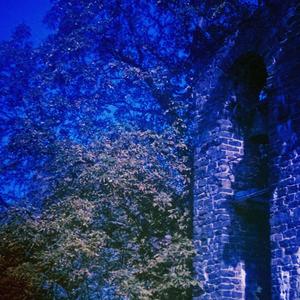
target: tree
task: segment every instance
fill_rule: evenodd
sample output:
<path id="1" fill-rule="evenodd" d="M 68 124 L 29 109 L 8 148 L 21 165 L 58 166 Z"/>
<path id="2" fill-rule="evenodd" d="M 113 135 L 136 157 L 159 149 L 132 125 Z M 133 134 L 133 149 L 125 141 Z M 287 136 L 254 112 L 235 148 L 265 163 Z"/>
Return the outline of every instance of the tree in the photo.
<path id="1" fill-rule="evenodd" d="M 7 272 L 20 272 L 22 278 L 30 278 L 36 285 L 34 289 L 39 291 L 46 287 L 54 293 L 61 289 L 61 293 L 69 299 L 85 299 L 97 293 L 102 293 L 105 286 L 113 288 L 116 294 L 134 299 L 185 299 L 196 284 L 192 278 L 191 263 L 194 251 L 190 235 L 190 227 L 189 214 L 186 208 L 187 187 L 189 182 L 186 158 L 178 155 L 186 146 L 182 140 L 177 141 L 174 132 L 166 132 L 160 135 L 150 131 L 129 131 L 125 132 L 121 130 L 105 136 L 101 140 L 88 147 L 72 143 L 62 149 L 52 167 L 58 169 L 63 176 L 53 187 L 53 193 L 48 197 L 42 214 L 36 214 L 19 222 L 20 218 L 14 219 L 10 226 L 2 227 L 1 234 L 6 242 L 1 245 L 1 254 L 5 263 L 5 254 L 10 248 L 10 254 L 22 245 L 21 256 L 25 256 L 25 260 L 8 268 L 1 266 Z M 14 227 L 18 228 L 17 232 L 11 231 Z"/>
<path id="2" fill-rule="evenodd" d="M 46 18 L 46 23 L 53 28 L 53 34 L 36 49 L 30 45 L 28 28 L 20 26 L 9 42 L 0 43 L 1 153 L 1 203 L 6 211 L 10 205 L 20 204 L 16 214 L 8 210 L 9 220 L 4 219 L 1 233 L 6 242 L 0 245 L 1 252 L 2 288 L 6 286 L 5 278 L 22 284 L 12 289 L 15 294 L 45 299 L 52 294 L 73 298 L 100 293 L 107 285 L 117 294 L 139 299 L 184 299 L 195 282 L 191 279 L 190 262 L 193 251 L 190 239 L 191 229 L 187 209 L 192 198 L 191 156 L 195 131 L 195 84 L 201 74 L 198 69 L 203 60 L 208 61 L 226 38 L 251 11 L 239 1 L 202 1 L 68 0 L 53 0 L 51 9 Z M 135 127 L 134 131 L 109 133 L 114 126 Z M 7 259 L 16 252 L 16 260 Z"/>
<path id="3" fill-rule="evenodd" d="M 185 140 L 193 147 L 193 134 L 196 130 L 195 117 L 195 103 L 196 97 L 195 84 L 201 73 L 198 69 L 199 62 L 212 56 L 224 40 L 251 11 L 244 1 L 194 1 L 176 0 L 172 1 L 94 0 L 55 0 L 45 19 L 46 23 L 53 29 L 53 34 L 36 49 L 30 45 L 28 28 L 22 24 L 9 41 L 1 44 L 0 75 L 2 88 L 0 92 L 1 110 L 0 114 L 2 142 L 0 149 L 3 158 L 0 165 L 3 199 L 7 202 L 16 202 L 28 199 L 39 202 L 48 188 L 40 189 L 40 178 L 44 177 L 44 167 L 54 157 L 52 144 L 57 140 L 70 139 L 85 144 L 99 137 L 113 125 L 129 123 L 143 130 L 154 130 L 159 132 L 167 126 L 177 126 Z M 33 143 L 39 147 L 30 147 Z"/>

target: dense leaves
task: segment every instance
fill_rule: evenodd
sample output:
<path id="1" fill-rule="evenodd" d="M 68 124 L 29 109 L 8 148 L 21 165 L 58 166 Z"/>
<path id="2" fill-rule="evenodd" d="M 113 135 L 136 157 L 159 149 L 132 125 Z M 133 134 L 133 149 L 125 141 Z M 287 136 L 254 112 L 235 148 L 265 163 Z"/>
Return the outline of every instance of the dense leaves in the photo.
<path id="1" fill-rule="evenodd" d="M 194 1 L 178 0 L 174 1 L 88 0 L 55 0 L 45 19 L 46 23 L 53 28 L 52 34 L 37 48 L 31 47 L 29 29 L 24 25 L 20 25 L 9 41 L 0 44 L 0 113 L 1 155 L 0 170 L 2 197 L 7 202 L 20 201 L 29 198 L 38 202 L 42 198 L 39 179 L 44 176 L 44 166 L 53 156 L 53 143 L 57 140 L 70 139 L 85 144 L 99 137 L 113 125 L 131 124 L 143 130 L 154 130 L 159 132 L 167 126 L 176 126 L 191 146 L 196 127 L 194 120 L 196 92 L 195 83 L 200 73 L 196 68 L 200 60 L 212 55 L 221 43 L 252 10 L 242 1 Z"/>
<path id="2" fill-rule="evenodd" d="M 102 292 L 105 285 L 114 288 L 114 293 L 136 299 L 183 299 L 187 297 L 191 287 L 196 284 L 192 278 L 190 266 L 194 251 L 188 232 L 190 224 L 185 202 L 188 195 L 189 171 L 186 166 L 186 157 L 177 155 L 187 146 L 181 141 L 176 141 L 176 137 L 172 131 L 161 135 L 148 131 L 132 131 L 124 132 L 116 129 L 113 134 L 104 136 L 101 140 L 87 147 L 71 143 L 58 154 L 52 167 L 63 171 L 63 176 L 53 187 L 53 192 L 47 199 L 43 212 L 24 217 L 24 209 L 18 213 L 8 212 L 9 220 L 0 232 L 3 242 L 0 247 L 1 258 L 0 263 L 3 273 L 22 278 L 29 278 L 29 285 L 35 291 L 41 291 L 47 287 L 47 293 L 60 293 L 70 299 L 93 297 Z M 6 260 L 12 253 L 20 260 L 14 263 Z"/>
<path id="3" fill-rule="evenodd" d="M 194 251 L 191 240 L 190 207 L 192 196 L 191 156 L 196 129 L 195 116 L 196 83 L 200 74 L 198 68 L 202 61 L 209 59 L 223 42 L 254 9 L 243 1 L 151 0 L 54 0 L 45 21 L 52 29 L 52 34 L 35 49 L 30 42 L 30 30 L 24 24 L 18 27 L 10 40 L 0 43 L 0 210 L 2 214 L 0 236 L 0 292 L 3 299 L 112 299 L 120 297 L 132 299 L 189 299 L 192 287 L 196 285 L 192 278 L 191 263 Z"/>

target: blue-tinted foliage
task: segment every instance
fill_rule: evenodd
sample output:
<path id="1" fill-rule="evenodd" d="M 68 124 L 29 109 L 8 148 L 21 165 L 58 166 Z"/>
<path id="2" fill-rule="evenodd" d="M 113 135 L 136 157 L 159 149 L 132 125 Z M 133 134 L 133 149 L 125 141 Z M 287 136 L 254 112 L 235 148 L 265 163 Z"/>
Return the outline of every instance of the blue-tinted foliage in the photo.
<path id="1" fill-rule="evenodd" d="M 93 0 L 77 1 L 54 0 L 44 22 L 52 31 L 48 38 L 37 47 L 33 47 L 30 41 L 30 29 L 24 25 L 20 25 L 9 40 L 1 43 L 0 47 L 1 155 L 1 196 L 8 203 L 27 199 L 29 202 L 41 200 L 44 189 L 39 188 L 47 172 L 45 166 L 49 165 L 54 151 L 51 146 L 55 141 L 69 139 L 83 144 L 87 144 L 100 137 L 102 133 L 115 126 L 132 126 L 144 130 L 151 129 L 159 132 L 167 126 L 176 126 L 186 139 L 192 141 L 194 107 L 196 96 L 193 89 L 199 74 L 195 73 L 193 66 L 195 62 L 213 54 L 214 50 L 247 14 L 251 13 L 252 8 L 237 1 L 168 1 L 145 1 L 123 0 L 105 1 Z"/>

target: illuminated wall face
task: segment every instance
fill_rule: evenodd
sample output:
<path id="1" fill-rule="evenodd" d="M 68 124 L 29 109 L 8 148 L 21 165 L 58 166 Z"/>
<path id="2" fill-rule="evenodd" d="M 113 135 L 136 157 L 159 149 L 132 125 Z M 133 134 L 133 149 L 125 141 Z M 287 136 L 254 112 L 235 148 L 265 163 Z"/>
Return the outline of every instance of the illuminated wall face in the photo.
<path id="1" fill-rule="evenodd" d="M 239 58 L 233 65 L 228 75 L 219 79 L 217 89 L 212 94 L 203 110 L 211 106 L 215 106 L 216 115 L 208 114 L 201 127 L 204 132 L 197 150 L 196 179 L 194 217 L 195 239 L 199 246 L 199 256 L 195 261 L 195 269 L 204 270 L 204 278 L 208 292 L 213 299 L 222 299 L 228 297 L 235 299 L 270 299 L 271 273 L 270 275 L 269 210 L 270 195 L 268 189 L 269 185 L 268 166 L 268 130 L 266 122 L 268 110 L 267 101 L 261 101 L 259 96 L 265 85 L 267 75 L 263 60 L 257 55 L 252 53 Z"/>
<path id="2" fill-rule="evenodd" d="M 300 79 L 298 73 L 300 62 L 295 46 L 299 44 L 299 5 L 281 7 L 279 2 L 272 7 L 273 11 L 281 14 L 272 25 L 267 7 L 263 7 L 261 17 L 257 15 L 224 45 L 199 81 L 198 113 L 199 133 L 195 155 L 194 222 L 194 240 L 199 253 L 195 258 L 194 267 L 197 278 L 205 284 L 202 293 L 195 294 L 195 299 L 300 299 L 299 290 L 300 208 L 300 118 Z"/>

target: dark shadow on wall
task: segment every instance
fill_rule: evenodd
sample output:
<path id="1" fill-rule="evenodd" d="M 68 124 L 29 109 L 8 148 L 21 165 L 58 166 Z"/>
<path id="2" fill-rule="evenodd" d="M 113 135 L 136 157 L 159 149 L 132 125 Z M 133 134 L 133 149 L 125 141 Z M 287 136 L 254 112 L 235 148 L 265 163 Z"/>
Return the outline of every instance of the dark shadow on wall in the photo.
<path id="1" fill-rule="evenodd" d="M 230 71 L 233 100 L 229 108 L 231 119 L 234 125 L 235 134 L 243 143 L 243 154 L 241 160 L 232 164 L 232 174 L 235 178 L 232 186 L 234 193 L 228 208 L 232 217 L 229 229 L 229 242 L 224 246 L 223 258 L 225 263 L 235 266 L 242 261 L 246 272 L 245 300 L 266 300 L 271 299 L 271 281 L 269 207 L 270 192 L 269 187 L 269 152 L 267 120 L 268 106 L 268 100 L 264 89 L 267 76 L 265 65 L 261 57 L 253 53 L 248 53 L 237 60 Z"/>

